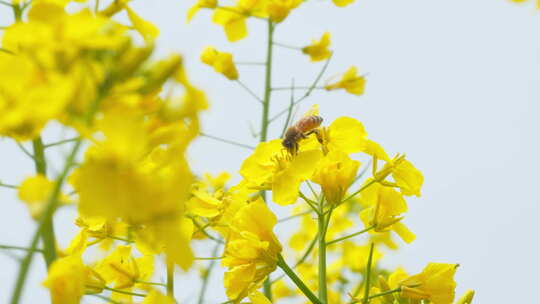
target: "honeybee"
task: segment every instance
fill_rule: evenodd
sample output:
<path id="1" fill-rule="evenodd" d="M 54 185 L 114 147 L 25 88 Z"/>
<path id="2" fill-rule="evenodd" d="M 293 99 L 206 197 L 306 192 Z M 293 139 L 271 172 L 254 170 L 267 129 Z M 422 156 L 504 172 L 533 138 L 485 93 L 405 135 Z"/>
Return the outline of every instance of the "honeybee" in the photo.
<path id="1" fill-rule="evenodd" d="M 298 142 L 302 139 L 306 138 L 310 134 L 319 132 L 316 128 L 320 126 L 323 121 L 322 117 L 315 115 L 312 115 L 304 117 L 288 128 L 284 135 L 283 139 L 282 144 L 291 154 L 296 154 L 299 148 Z"/>

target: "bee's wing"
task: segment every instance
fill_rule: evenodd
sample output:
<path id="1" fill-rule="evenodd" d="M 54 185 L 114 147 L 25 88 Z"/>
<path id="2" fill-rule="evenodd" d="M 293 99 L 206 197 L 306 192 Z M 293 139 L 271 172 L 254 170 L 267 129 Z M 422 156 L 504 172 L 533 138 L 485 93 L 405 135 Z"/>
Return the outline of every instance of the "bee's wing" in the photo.
<path id="1" fill-rule="evenodd" d="M 314 104 L 304 115 L 303 117 L 314 116 L 319 116 L 319 109 L 318 104 Z"/>

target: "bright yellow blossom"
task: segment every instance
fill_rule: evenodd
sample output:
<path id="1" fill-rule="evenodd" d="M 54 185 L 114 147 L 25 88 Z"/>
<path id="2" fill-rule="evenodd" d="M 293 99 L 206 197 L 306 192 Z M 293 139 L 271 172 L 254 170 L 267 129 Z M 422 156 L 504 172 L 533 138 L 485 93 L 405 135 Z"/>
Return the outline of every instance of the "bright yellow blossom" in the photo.
<path id="1" fill-rule="evenodd" d="M 18 190 L 18 195 L 20 200 L 26 203 L 29 209 L 31 216 L 35 219 L 39 219 L 48 201 L 52 191 L 54 187 L 54 182 L 48 179 L 42 174 L 39 174 L 34 176 L 26 178 L 21 184 Z M 60 202 L 64 204 L 68 202 L 68 198 L 64 195 L 61 195 Z"/>
<path id="2" fill-rule="evenodd" d="M 361 122 L 353 118 L 344 116 L 345 117 L 340 117 L 333 121 L 328 127 L 324 127 L 322 133 L 324 148 L 329 151 L 340 151 L 348 154 L 362 152 L 365 148 L 367 141 L 367 134 L 364 127 Z"/>
<path id="3" fill-rule="evenodd" d="M 359 161 L 353 160 L 344 152 L 334 150 L 329 152 L 319 163 L 317 168 L 311 180 L 320 185 L 328 202 L 332 204 L 339 204 L 346 193 L 350 185 L 354 182 L 360 163 Z"/>
<path id="4" fill-rule="evenodd" d="M 174 299 L 166 295 L 165 295 L 158 291 L 154 289 L 155 290 L 151 290 L 141 303 L 142 304 L 174 304 L 176 303 Z"/>
<path id="5" fill-rule="evenodd" d="M 252 155 L 247 158 L 243 163 L 240 172 L 251 188 L 264 189 L 272 189 L 273 201 L 281 205 L 286 205 L 294 203 L 298 199 L 300 184 L 304 181 L 310 178 L 316 168 L 316 164 L 322 157 L 322 152 L 319 150 L 309 150 L 303 151 L 301 146 L 300 152 L 293 157 L 288 154 L 283 147 L 279 139 L 259 144 Z"/>
<path id="6" fill-rule="evenodd" d="M 277 23 L 281 22 L 289 15 L 290 11 L 299 6 L 302 2 L 302 0 L 267 0 L 266 12 L 268 16 L 272 21 Z"/>
<path id="7" fill-rule="evenodd" d="M 35 138 L 49 121 L 59 117 L 65 106 L 69 103 L 74 92 L 74 85 L 67 76 L 55 71 L 48 71 L 46 78 L 42 73 L 46 72 L 24 56 L 15 56 L 8 54 L 0 53 L 0 75 L 3 79 L 0 83 L 0 124 L 0 135 L 9 136 L 21 141 Z M 4 42 L 12 31 L 8 29 L 5 34 Z"/>
<path id="8" fill-rule="evenodd" d="M 153 257 L 151 256 L 145 256 L 138 258 L 131 257 L 132 246 L 119 245 L 113 252 L 99 263 L 94 269 L 98 273 L 104 278 L 107 283 L 114 283 L 115 288 L 122 289 L 131 287 L 137 283 L 137 281 L 143 281 L 147 279 L 152 275 L 154 270 Z"/>
<path id="9" fill-rule="evenodd" d="M 326 85 L 325 88 L 326 90 L 345 89 L 349 93 L 356 95 L 361 95 L 364 93 L 365 85 L 366 81 L 364 77 L 357 74 L 357 68 L 353 66 L 347 70 L 339 81 L 335 83 Z"/>
<path id="10" fill-rule="evenodd" d="M 463 295 L 457 302 L 456 304 L 471 304 L 475 294 L 475 291 L 473 290 L 467 290 Z"/>
<path id="11" fill-rule="evenodd" d="M 51 266 L 47 278 L 42 284 L 49 289 L 51 294 L 53 304 L 78 304 L 82 296 L 85 292 L 85 283 L 87 275 L 87 271 L 86 267 L 82 262 L 81 257 L 76 255 L 57 259 Z"/>
<path id="12" fill-rule="evenodd" d="M 360 217 L 366 227 L 374 227 L 374 231 L 385 231 L 392 230 L 398 234 L 407 244 L 415 240 L 415 236 L 404 224 L 400 223 L 403 213 L 407 211 L 407 205 L 402 195 L 391 187 L 382 186 L 380 183 L 374 183 L 366 188 L 361 194 L 360 199 L 363 205 L 369 206 L 360 212 Z M 366 181 L 368 184 L 371 180 Z"/>
<path id="13" fill-rule="evenodd" d="M 188 11 L 187 16 L 187 22 L 190 22 L 191 20 L 195 15 L 201 8 L 212 8 L 210 9 L 216 8 L 217 4 L 217 0 L 198 0 L 196 4 L 191 7 Z"/>
<path id="14" fill-rule="evenodd" d="M 201 61 L 206 64 L 212 66 L 217 73 L 221 73 L 230 80 L 238 80 L 238 72 L 234 63 L 232 54 L 218 51 L 212 47 L 206 47 L 203 51 L 201 55 Z"/>
<path id="15" fill-rule="evenodd" d="M 127 6 L 126 7 L 127 15 L 131 22 L 133 27 L 145 40 L 150 42 L 154 40 L 159 34 L 159 30 L 156 26 L 140 17 L 136 12 Z"/>
<path id="16" fill-rule="evenodd" d="M 382 169 L 374 174 L 374 178 L 378 181 L 399 188 L 403 195 L 410 196 L 415 195 L 419 197 L 421 195 L 420 191 L 424 181 L 423 175 L 410 161 L 406 160 L 404 155 L 399 155 L 399 154 L 392 159 L 388 159 L 386 163 Z M 391 174 L 395 183 L 388 183 L 384 181 L 386 177 Z"/>
<path id="17" fill-rule="evenodd" d="M 303 53 L 310 56 L 310 60 L 314 62 L 324 60 L 330 57 L 332 53 L 329 49 L 330 43 L 330 32 L 325 32 L 319 41 L 314 40 L 311 45 L 302 48 Z"/>
<path id="18" fill-rule="evenodd" d="M 400 282 L 401 290 L 400 297 L 419 300 L 425 299 L 430 301 L 434 304 L 450 304 L 454 301 L 456 284 L 454 280 L 454 275 L 456 270 L 459 265 L 453 264 L 433 263 L 429 263 L 423 270 L 421 273 L 411 276 Z"/>
<path id="19" fill-rule="evenodd" d="M 339 7 L 344 7 L 354 2 L 356 0 L 332 0 L 335 5 Z"/>
<path id="20" fill-rule="evenodd" d="M 228 297 L 238 303 L 244 298 L 254 292 L 261 284 L 268 275 L 275 270 L 277 263 L 278 255 L 281 251 L 282 247 L 273 232 L 273 228 L 277 222 L 277 218 L 268 208 L 262 199 L 260 199 L 240 208 L 236 214 L 230 226 L 231 228 L 228 235 L 222 264 L 229 268 L 225 274 L 224 283 Z"/>

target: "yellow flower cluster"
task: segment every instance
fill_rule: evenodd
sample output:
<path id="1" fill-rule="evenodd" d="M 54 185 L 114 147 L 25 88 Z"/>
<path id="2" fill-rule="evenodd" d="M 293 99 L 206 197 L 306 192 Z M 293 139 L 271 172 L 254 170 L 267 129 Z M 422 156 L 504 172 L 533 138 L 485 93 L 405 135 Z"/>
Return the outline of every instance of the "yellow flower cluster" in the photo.
<path id="1" fill-rule="evenodd" d="M 411 276 L 402 269 L 386 269 L 380 265 L 386 249 L 398 250 L 395 233 L 407 244 L 416 238 L 403 222 L 408 207 L 405 197 L 420 196 L 425 177 L 402 153 L 390 157 L 381 145 L 369 138 L 363 124 L 353 117 L 343 116 L 326 123 L 316 105 L 291 125 L 294 108 L 316 90 L 343 90 L 354 95 L 363 95 L 366 81 L 355 66 L 323 86 L 317 85 L 332 57 L 330 32 L 300 48 L 275 42 L 274 31 L 304 2 L 299 0 L 234 0 L 232 5 L 224 5 L 216 0 L 198 0 L 187 13 L 188 22 L 202 9 L 213 10 L 213 22 L 223 27 L 229 42 L 246 38 L 248 18 L 262 20 L 268 28 L 267 57 L 264 66 L 264 91 L 260 98 L 242 82 L 232 54 L 207 46 L 199 59 L 218 73 L 238 83 L 263 105 L 259 145 L 252 147 L 227 140 L 222 141 L 253 149 L 239 168 L 240 181 L 230 188 L 231 173 L 197 175 L 191 170 L 185 154 L 201 130 L 199 114 L 209 106 L 204 93 L 190 82 L 180 54 L 154 60 L 154 44 L 160 30 L 133 10 L 130 0 L 109 1 L 102 9 L 99 2 L 80 0 L 72 9 L 70 0 L 15 1 L 3 3 L 12 7 L 16 22 L 3 30 L 0 69 L 0 135 L 13 138 L 32 159 L 37 170 L 18 185 L 6 185 L 17 189 L 19 199 L 25 203 L 37 226 L 29 248 L 13 247 L 28 251 L 21 264 L 11 303 L 18 304 L 34 252 L 41 252 L 49 269 L 43 284 L 50 292 L 52 304 L 79 303 L 86 294 L 113 303 L 174 304 L 175 265 L 188 272 L 195 261 L 210 260 L 206 267 L 199 266 L 202 283 L 198 302 L 202 304 L 215 259 L 225 268 L 222 281 L 229 303 L 278 304 L 285 298 L 318 304 L 361 302 L 375 304 L 415 303 L 452 304 L 455 297 L 455 264 L 429 263 L 422 272 Z M 307 55 L 312 62 L 327 61 L 311 86 L 276 87 L 272 85 L 272 51 L 278 45 Z M 67 247 L 57 245 L 53 222 L 56 210 L 70 203 L 77 206 L 78 216 L 74 224 L 80 228 Z M 68 144 L 72 147 L 56 177 L 49 175 L 45 148 Z M 307 90 L 299 100 L 291 96 L 290 107 L 270 118 L 270 103 L 274 92 L 282 90 Z M 77 137 L 47 144 L 42 141 L 43 130 L 52 121 Z M 269 124 L 284 113 L 288 113 L 281 136 L 270 135 Z M 299 219 L 299 229 L 293 233 L 279 233 L 278 223 Z M 167 283 L 154 282 L 160 271 L 156 258 L 163 257 Z M 292 216 L 278 220 L 273 209 L 291 205 Z M 199 243 L 215 245 L 212 255 L 200 254 Z M 470 304 L 475 293 L 468 290 L 457 303 Z M 351 4 L 355 0 L 332 0 L 338 8 Z M 26 151 L 23 143 L 31 139 L 33 153 Z M 292 268 L 286 261 L 292 258 L 297 259 Z M 127 25 L 116 20 L 121 13 Z M 297 288 L 282 279 L 286 275 Z M 371 167 L 371 176 L 363 176 Z"/>

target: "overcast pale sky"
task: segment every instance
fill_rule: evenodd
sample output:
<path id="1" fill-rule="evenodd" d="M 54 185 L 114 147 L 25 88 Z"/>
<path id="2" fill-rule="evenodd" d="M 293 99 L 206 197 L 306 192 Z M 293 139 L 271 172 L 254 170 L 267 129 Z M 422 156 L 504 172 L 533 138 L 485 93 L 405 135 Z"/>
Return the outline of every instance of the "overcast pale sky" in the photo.
<path id="1" fill-rule="evenodd" d="M 371 138 L 381 143 L 390 153 L 403 152 L 424 174 L 426 180 L 421 198 L 410 201 L 405 221 L 417 235 L 417 240 L 386 260 L 387 265 L 404 265 L 410 272 L 418 272 L 430 261 L 462 264 L 456 275 L 458 295 L 470 288 L 477 290 L 476 303 L 531 303 L 538 285 L 537 273 L 540 269 L 538 237 L 539 190 L 540 183 L 538 179 L 540 146 L 538 142 L 540 86 L 540 16 L 531 5 L 515 5 L 506 0 L 360 0 L 346 8 L 337 8 L 328 1 L 309 1 L 291 15 L 276 31 L 276 41 L 301 46 L 330 30 L 335 54 L 325 78 L 343 71 L 352 64 L 368 75 L 366 94 L 358 97 L 339 92 L 331 93 L 317 92 L 302 105 L 301 112 L 317 102 L 326 121 L 345 115 L 358 118 L 363 122 Z M 212 108 L 203 117 L 203 131 L 255 146 L 256 140 L 250 134 L 249 125 L 259 126 L 260 106 L 235 83 L 229 82 L 198 61 L 200 51 L 208 44 L 232 53 L 238 61 L 262 61 L 264 57 L 265 29 L 256 19 L 249 22 L 250 38 L 231 45 L 226 40 L 221 28 L 211 23 L 209 11 L 203 11 L 188 25 L 183 17 L 193 2 L 186 0 L 138 1 L 133 4 L 139 13 L 162 28 L 158 43 L 161 55 L 176 51 L 185 55 L 193 81 L 208 92 Z M 195 172 L 237 171 L 249 151 L 200 137 L 191 149 L 190 156 Z M 35 226 L 12 190 L 0 188 L 0 244 L 27 246 Z M 278 86 L 288 85 L 293 77 L 297 84 L 309 84 L 321 68 L 321 64 L 311 64 L 305 56 L 287 49 L 277 49 L 273 81 Z M 33 172 L 33 166 L 10 139 L 1 139 L 0 180 L 7 183 L 17 183 Z M 40 286 L 45 274 L 42 261 L 34 264 L 23 303 L 45 303 L 45 289 Z M 0 254 L 0 303 L 7 302 L 18 266 L 9 255 Z M 73 210 L 63 210 L 56 219 L 61 243 L 66 244 L 76 231 L 72 223 Z M 241 79 L 259 93 L 262 85 L 261 67 L 244 65 L 240 70 Z M 199 286 L 186 279 L 180 279 L 176 286 L 179 299 L 184 299 Z M 220 278 L 216 276 L 207 303 L 217 303 L 224 300 Z M 271 109 L 274 114 L 288 103 L 288 92 L 275 92 Z M 0 20 L 11 20 L 10 10 L 0 6 Z M 278 136 L 283 123 L 279 122 L 271 127 L 271 138 Z M 51 153 L 51 157 L 58 159 L 62 150 Z M 87 298 L 85 303 L 95 303 L 95 298 Z M 274 208 L 279 215 L 285 210 Z M 56 133 L 53 127 L 48 134 Z"/>

